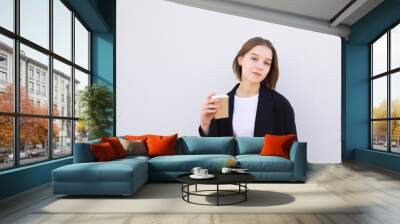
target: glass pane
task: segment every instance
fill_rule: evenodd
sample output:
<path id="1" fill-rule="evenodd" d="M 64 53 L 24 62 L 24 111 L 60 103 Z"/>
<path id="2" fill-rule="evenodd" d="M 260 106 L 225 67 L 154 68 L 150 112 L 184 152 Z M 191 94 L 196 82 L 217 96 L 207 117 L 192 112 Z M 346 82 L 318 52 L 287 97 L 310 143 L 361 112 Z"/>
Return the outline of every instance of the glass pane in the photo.
<path id="1" fill-rule="evenodd" d="M 0 111 L 5 112 L 14 112 L 14 92 L 13 61 L 13 40 L 2 35 L 0 35 Z"/>
<path id="2" fill-rule="evenodd" d="M 394 69 L 400 67 L 400 24 L 391 30 L 391 69 Z"/>
<path id="3" fill-rule="evenodd" d="M 88 141 L 88 131 L 87 127 L 86 122 L 82 120 L 79 120 L 75 122 L 75 143 L 81 142 Z"/>
<path id="4" fill-rule="evenodd" d="M 75 19 L 75 63 L 86 69 L 89 69 L 89 33 L 86 29 L 80 22 L 76 17 Z"/>
<path id="5" fill-rule="evenodd" d="M 53 114 L 57 116 L 72 117 L 72 82 L 71 67 L 59 61 L 54 59 L 53 62 Z"/>
<path id="6" fill-rule="evenodd" d="M 49 41 L 49 0 L 34 0 L 36 1 L 28 0 L 20 0 L 20 32 L 22 36 L 31 41 L 43 47 L 48 49 Z"/>
<path id="7" fill-rule="evenodd" d="M 72 121 L 70 120 L 54 120 L 53 123 L 53 157 L 59 157 L 72 154 Z"/>
<path id="8" fill-rule="evenodd" d="M 80 100 L 80 96 L 81 92 L 85 89 L 85 87 L 89 85 L 89 75 L 80 71 L 76 69 L 75 70 L 75 117 L 80 117 L 81 113 Z"/>
<path id="9" fill-rule="evenodd" d="M 387 76 L 376 79 L 373 80 L 373 94 L 372 92 L 373 98 L 373 118 L 387 118 Z"/>
<path id="10" fill-rule="evenodd" d="M 380 38 L 372 45 L 373 49 L 373 65 L 372 63 L 373 69 L 373 75 L 376 75 L 387 71 L 387 33 Z"/>
<path id="11" fill-rule="evenodd" d="M 43 160 L 49 159 L 48 146 L 48 119 L 23 117 L 20 120 L 20 164 L 25 164 L 37 162 Z"/>
<path id="12" fill-rule="evenodd" d="M 393 120 L 395 121 L 391 121 L 391 142 L 392 140 L 391 148 L 392 146 L 391 151 L 393 152 L 400 153 L 400 120 Z"/>
<path id="13" fill-rule="evenodd" d="M 72 44 L 71 46 L 72 27 L 71 20 L 72 16 L 72 12 L 59 0 L 53 0 L 53 18 L 54 16 L 53 25 L 53 51 L 69 60 L 72 60 L 71 56 Z"/>
<path id="14" fill-rule="evenodd" d="M 373 145 L 373 149 L 384 151 L 387 151 L 387 121 L 373 121 L 372 124 L 372 129 L 373 135 L 372 133 Z"/>
<path id="15" fill-rule="evenodd" d="M 0 3 L 0 7 L 1 11 L 0 16 L 0 26 L 7 29 L 11 31 L 14 31 L 13 24 L 14 11 L 13 2 L 15 1 L 11 0 L 1 0 Z"/>
<path id="16" fill-rule="evenodd" d="M 14 163 L 13 148 L 13 118 L 8 116 L 0 116 L 0 166 L 0 170 L 3 169 L 7 168 L 12 167 Z"/>
<path id="17" fill-rule="evenodd" d="M 48 56 L 37 51 L 22 44 L 21 45 L 20 73 L 20 80 L 21 84 L 20 91 L 20 107 L 21 113 L 30 114 L 34 114 L 47 115 L 48 113 L 49 98 L 48 89 L 48 64 L 49 58 Z"/>
<path id="18" fill-rule="evenodd" d="M 394 74 L 392 74 L 391 77 L 391 116 L 400 118 L 400 72 Z"/>

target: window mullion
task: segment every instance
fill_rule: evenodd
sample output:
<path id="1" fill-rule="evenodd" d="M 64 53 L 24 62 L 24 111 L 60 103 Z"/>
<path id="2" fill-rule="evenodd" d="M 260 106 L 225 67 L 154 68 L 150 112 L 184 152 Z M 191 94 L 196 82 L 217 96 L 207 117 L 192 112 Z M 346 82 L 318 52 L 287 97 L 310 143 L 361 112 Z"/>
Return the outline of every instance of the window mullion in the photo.
<path id="1" fill-rule="evenodd" d="M 387 113 L 388 118 L 392 118 L 391 113 L 391 73 L 387 74 L 387 100 L 387 108 L 388 112 Z M 391 70 L 390 69 L 390 29 L 387 33 L 387 71 Z M 387 132 L 388 138 L 387 137 L 388 143 L 388 152 L 391 152 L 391 125 L 392 121 L 390 120 L 388 120 L 387 128 Z"/>
<path id="2" fill-rule="evenodd" d="M 370 145 L 370 149 L 373 149 L 373 140 L 374 142 L 373 135 L 373 120 L 372 122 L 373 116 L 373 78 L 372 80 L 373 73 L 372 75 L 373 69 L 373 50 L 372 43 L 369 48 L 370 50 L 369 60 L 370 64 L 369 78 L 370 82 L 370 86 L 369 97 L 370 101 L 369 110 L 370 124 L 369 122 L 370 139 L 369 143 Z"/>
<path id="3" fill-rule="evenodd" d="M 71 117 L 76 118 L 75 113 L 75 19 L 74 21 L 75 16 L 75 12 L 73 10 L 72 12 L 71 19 L 72 27 L 71 31 L 72 29 L 71 36 L 72 34 L 71 42 L 72 50 L 71 48 L 72 62 L 73 66 L 71 66 L 71 90 L 72 92 L 71 97 L 72 99 L 71 104 L 72 102 L 71 109 Z M 71 144 L 72 156 L 74 153 L 75 133 L 76 119 L 71 122 L 72 124 L 71 140 Z"/>
<path id="4" fill-rule="evenodd" d="M 50 118 L 49 116 L 48 125 L 48 145 L 49 159 L 53 159 L 53 118 L 52 120 L 53 112 L 53 96 L 52 98 L 53 92 L 53 59 L 52 55 L 49 55 L 49 61 L 48 82 L 49 84 L 48 89 L 49 93 L 48 96 L 49 100 L 48 101 L 49 106 L 48 104 L 49 109 L 48 111 Z M 53 52 L 53 0 L 49 0 L 49 48 L 50 52 Z"/>
<path id="5" fill-rule="evenodd" d="M 20 72 L 20 43 L 18 38 L 15 38 L 14 41 L 14 79 L 14 113 L 19 115 L 20 111 L 20 104 L 19 106 L 20 98 L 20 78 L 19 80 Z M 20 162 L 20 155 L 19 151 L 20 147 L 19 148 L 20 142 L 20 119 L 18 116 L 14 116 L 14 136 L 13 134 L 14 142 L 14 166 L 19 166 Z M 20 0 L 14 0 L 14 29 L 17 35 L 19 35 L 20 27 Z"/>

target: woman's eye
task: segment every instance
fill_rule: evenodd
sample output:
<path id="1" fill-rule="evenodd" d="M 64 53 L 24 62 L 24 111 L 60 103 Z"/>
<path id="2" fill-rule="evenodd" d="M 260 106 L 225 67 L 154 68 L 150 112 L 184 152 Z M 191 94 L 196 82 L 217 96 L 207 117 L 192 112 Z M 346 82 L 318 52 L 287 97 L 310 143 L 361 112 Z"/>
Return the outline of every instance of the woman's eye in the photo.
<path id="1" fill-rule="evenodd" d="M 254 58 L 250 58 L 254 61 L 258 60 L 257 59 L 253 57 Z"/>
<path id="2" fill-rule="evenodd" d="M 265 65 L 270 65 L 270 63 L 268 62 L 264 62 Z"/>

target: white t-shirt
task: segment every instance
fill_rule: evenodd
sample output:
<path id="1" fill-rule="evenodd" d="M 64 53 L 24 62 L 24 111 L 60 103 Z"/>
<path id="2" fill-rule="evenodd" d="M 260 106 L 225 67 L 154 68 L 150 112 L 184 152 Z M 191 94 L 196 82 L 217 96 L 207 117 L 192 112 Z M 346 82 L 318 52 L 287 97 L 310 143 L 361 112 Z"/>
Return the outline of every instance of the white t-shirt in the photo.
<path id="1" fill-rule="evenodd" d="M 234 137 L 254 137 L 254 129 L 257 109 L 258 101 L 258 94 L 250 97 L 242 97 L 234 96 L 234 106 L 232 122 L 233 132 Z"/>

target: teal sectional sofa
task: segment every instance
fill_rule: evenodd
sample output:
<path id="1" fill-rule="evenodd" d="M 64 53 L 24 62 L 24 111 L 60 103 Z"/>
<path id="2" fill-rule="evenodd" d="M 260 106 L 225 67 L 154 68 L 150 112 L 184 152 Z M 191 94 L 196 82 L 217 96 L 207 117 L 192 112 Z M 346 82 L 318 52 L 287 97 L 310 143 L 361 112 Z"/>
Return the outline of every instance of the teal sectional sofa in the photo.
<path id="1" fill-rule="evenodd" d="M 178 175 L 189 172 L 194 167 L 199 166 L 208 169 L 212 172 L 219 172 L 228 160 L 235 159 L 241 167 L 246 169 L 256 177 L 256 181 L 263 182 L 305 182 L 307 167 L 307 143 L 293 142 L 290 153 L 290 159 L 273 156 L 262 156 L 258 155 L 263 145 L 263 137 L 199 137 L 185 136 L 178 138 L 176 146 L 177 155 L 152 157 L 142 156 L 128 156 L 121 159 L 105 162 L 96 162 L 89 145 L 100 142 L 94 141 L 75 144 L 74 155 L 74 163 L 52 170 L 52 185 L 54 194 L 83 195 L 131 195 L 147 182 L 175 181 Z"/>

